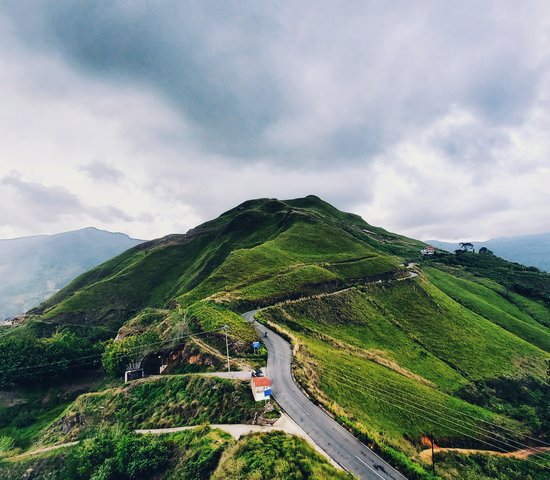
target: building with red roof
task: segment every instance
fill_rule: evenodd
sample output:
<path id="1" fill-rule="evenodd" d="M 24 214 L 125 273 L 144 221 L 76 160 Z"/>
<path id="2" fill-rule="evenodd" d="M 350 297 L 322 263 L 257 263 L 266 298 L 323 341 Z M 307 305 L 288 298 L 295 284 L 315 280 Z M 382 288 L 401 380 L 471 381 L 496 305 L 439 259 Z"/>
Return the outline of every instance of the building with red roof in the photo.
<path id="1" fill-rule="evenodd" d="M 271 380 L 267 377 L 251 377 L 251 385 L 253 396 L 256 401 L 267 400 L 271 397 Z"/>

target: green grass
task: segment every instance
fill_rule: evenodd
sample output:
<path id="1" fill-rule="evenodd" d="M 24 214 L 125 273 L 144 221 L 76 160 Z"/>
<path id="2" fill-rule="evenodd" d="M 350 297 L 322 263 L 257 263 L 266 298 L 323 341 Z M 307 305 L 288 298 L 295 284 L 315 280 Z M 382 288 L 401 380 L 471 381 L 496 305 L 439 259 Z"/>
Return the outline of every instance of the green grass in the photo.
<path id="1" fill-rule="evenodd" d="M 498 325 L 510 332 L 547 352 L 550 352 L 550 330 L 543 326 L 524 309 L 511 302 L 503 295 L 477 282 L 455 277 L 436 269 L 427 269 L 427 273 L 431 281 L 440 289 L 463 306 Z"/>
<path id="2" fill-rule="evenodd" d="M 270 318 L 280 324 L 284 324 L 308 337 L 321 338 L 327 341 L 336 340 L 361 350 L 366 355 L 390 361 L 436 385 L 446 391 L 451 391 L 467 383 L 467 379 L 451 368 L 448 364 L 436 357 L 403 331 L 398 321 L 387 315 L 377 299 L 366 295 L 355 288 L 338 294 L 287 304 L 280 309 L 268 309 Z"/>
<path id="3" fill-rule="evenodd" d="M 446 254 L 422 259 L 424 263 L 440 268 L 451 267 L 480 277 L 484 277 L 494 281 L 514 292 L 532 300 L 541 301 L 550 307 L 550 275 L 533 268 L 507 261 L 494 255 L 482 255 L 470 253 L 464 253 L 459 255 Z"/>
<path id="4" fill-rule="evenodd" d="M 422 447 L 423 436 L 435 435 L 439 445 L 494 449 L 509 449 L 492 424 L 503 425 L 510 430 L 507 442 L 517 440 L 521 442 L 524 434 L 539 435 L 538 423 L 544 419 L 531 407 L 522 410 L 517 400 L 505 397 L 507 385 L 539 384 L 545 377 L 549 355 L 535 345 L 502 328 L 493 321 L 460 304 L 425 278 L 419 278 L 361 286 L 339 293 L 293 302 L 264 310 L 258 315 L 262 321 L 269 320 L 290 330 L 300 341 L 295 374 L 300 383 L 343 423 L 362 435 L 367 443 L 403 468 L 411 478 L 428 478 L 422 466 L 411 462 Z M 483 406 L 472 404 L 461 398 L 474 385 L 493 385 L 483 390 Z M 487 286 L 479 285 L 480 289 L 471 291 L 488 299 L 498 294 Z M 516 302 L 496 306 L 510 315 L 518 307 Z M 517 319 L 517 323 L 545 328 L 530 316 L 530 323 Z M 478 309 L 482 298 L 472 297 L 471 301 Z M 460 286 L 467 280 L 457 279 Z M 462 293 L 456 296 L 464 301 Z"/>
<path id="5" fill-rule="evenodd" d="M 278 432 L 247 435 L 236 442 L 228 434 L 202 426 L 196 429 L 157 436 L 137 435 L 121 429 L 103 429 L 98 435 L 86 439 L 77 446 L 56 450 L 17 461 L 0 461 L 0 477 L 7 480 L 23 479 L 30 468 L 33 472 L 33 478 L 46 478 L 54 480 L 82 480 L 92 478 L 101 478 L 107 480 L 129 480 L 139 478 L 162 478 L 168 480 L 195 480 L 222 479 L 226 480 L 271 478 L 277 480 L 312 480 L 353 479 L 350 475 L 336 469 L 323 457 L 301 438 Z"/>
<path id="6" fill-rule="evenodd" d="M 258 334 L 235 312 L 314 294 L 320 298 L 286 304 L 261 313 L 295 333 L 307 348 L 299 351 L 297 377 L 345 424 L 366 439 L 378 451 L 400 465 L 411 479 L 430 477 L 414 460 L 422 435 L 435 433 L 442 442 L 454 445 L 481 444 L 446 424 L 436 424 L 429 415 L 405 411 L 394 404 L 413 398 L 428 411 L 436 404 L 494 422 L 505 423 L 518 435 L 528 432 L 538 436 L 545 427 L 542 411 L 550 343 L 550 276 L 489 255 L 447 255 L 421 259 L 427 275 L 411 280 L 387 282 L 399 273 L 405 260 L 419 260 L 422 243 L 367 224 L 360 217 L 340 211 L 315 196 L 285 201 L 263 199 L 248 201 L 184 235 L 174 235 L 138 246 L 81 276 L 33 312 L 24 326 L 0 331 L 5 343 L 26 335 L 51 338 L 59 327 L 67 328 L 92 342 L 113 338 L 121 326 L 123 333 L 155 332 L 164 339 L 189 329 L 194 333 L 228 325 L 231 355 L 245 355 Z M 258 413 L 245 386 L 188 376 L 134 384 L 80 397 L 59 419 L 52 423 L 42 441 L 93 435 L 106 425 L 162 427 L 192 422 L 236 421 Z M 286 461 L 269 463 L 272 468 L 287 476 L 296 469 L 285 453 L 293 441 L 260 436 L 249 444 L 269 455 L 279 452 Z M 244 449 L 233 452 L 228 471 L 246 471 L 259 460 Z M 51 412 L 30 429 L 26 443 L 32 442 L 57 412 Z M 202 338 L 220 351 L 225 350 L 225 336 L 221 333 Z M 512 395 L 515 387 L 522 391 L 533 386 L 529 396 Z M 323 294 L 354 285 L 349 291 L 332 295 Z"/>
<path id="7" fill-rule="evenodd" d="M 4 420 L 3 424 L 7 426 L 0 427 L 0 437 L 5 436 L 12 438 L 14 442 L 14 447 L 25 449 L 32 445 L 42 434 L 46 429 L 65 409 L 69 403 L 67 402 L 55 406 L 32 408 L 27 408 L 15 407 L 3 409 L 2 414 L 10 415 L 13 417 Z"/>
<path id="8" fill-rule="evenodd" d="M 548 354 L 537 347 L 499 327 L 492 322 L 463 307 L 424 278 L 411 281 L 396 282 L 390 285 L 372 285 L 364 288 L 365 294 L 378 304 L 387 317 L 394 319 L 408 336 L 469 380 L 475 380 L 505 375 L 545 377 Z"/>
<path id="9" fill-rule="evenodd" d="M 27 470 L 32 469 L 34 478 L 45 478 L 57 480 L 82 480 L 92 478 L 99 478 L 107 480 L 129 480 L 139 478 L 157 478 L 185 480 L 195 480 L 208 479 L 216 468 L 223 451 L 235 442 L 228 434 L 202 426 L 197 429 L 158 436 L 153 436 L 134 434 L 120 429 L 106 428 L 97 435 L 84 440 L 77 446 L 56 450 L 17 461 L 6 460 L 0 463 L 0 477 L 7 480 L 18 480 L 25 477 Z"/>
<path id="10" fill-rule="evenodd" d="M 133 429 L 142 428 L 161 428 L 210 423 L 249 423 L 264 410 L 264 405 L 254 401 L 247 384 L 217 378 L 192 375 L 178 375 L 137 381 L 120 388 L 115 388 L 80 396 L 44 434 L 41 441 L 46 444 L 72 440 L 84 436 L 89 436 L 103 426 L 117 424 Z"/>
<path id="11" fill-rule="evenodd" d="M 366 359 L 354 353 L 328 347 L 322 342 L 305 340 L 307 351 L 315 365 L 319 367 L 318 388 L 332 401 L 338 405 L 334 412 L 345 416 L 351 421 L 357 423 L 360 430 L 370 433 L 373 437 L 385 440 L 391 445 L 407 449 L 407 443 L 402 439 L 409 438 L 414 445 L 418 445 L 424 435 L 434 434 L 442 445 L 456 446 L 476 442 L 464 435 L 468 430 L 455 424 L 456 416 L 449 412 L 457 411 L 475 418 L 518 427 L 514 423 L 484 409 L 473 406 L 459 399 L 413 380 Z M 469 419 L 458 423 L 475 427 L 475 421 Z"/>
<path id="12" fill-rule="evenodd" d="M 233 339 L 233 343 L 240 342 L 248 347 L 253 342 L 258 340 L 258 335 L 251 325 L 239 315 L 234 312 L 212 302 L 201 301 L 194 304 L 187 310 L 187 315 L 196 321 L 196 328 L 200 331 L 209 331 L 222 328 L 226 325 L 229 327 L 228 331 L 228 335 Z M 220 338 L 224 335 L 223 331 L 217 334 Z M 212 337 L 204 336 L 205 340 L 209 340 Z"/>
<path id="13" fill-rule="evenodd" d="M 444 480 L 453 480 L 457 478 L 465 480 L 547 480 L 550 467 L 550 462 L 532 459 L 543 466 L 522 460 L 484 455 L 463 455 L 454 452 L 436 453 L 436 464 L 438 472 Z"/>
<path id="14" fill-rule="evenodd" d="M 406 242 L 405 238 L 371 227 L 356 216 L 340 212 L 316 197 L 286 202 L 267 199 L 250 201 L 198 227 L 186 235 L 174 235 L 140 245 L 82 275 L 35 310 L 36 334 L 48 335 L 60 324 L 102 340 L 112 337 L 121 326 L 147 308 L 173 308 L 175 297 L 181 305 L 187 307 L 213 296 L 219 301 L 242 307 L 257 303 L 263 305 L 276 300 L 295 297 L 301 293 L 324 290 L 328 286 L 354 281 L 396 271 L 400 260 L 376 248 L 392 240 Z M 373 231 L 383 242 L 379 244 L 371 238 Z"/>
<path id="15" fill-rule="evenodd" d="M 249 435 L 244 437 L 235 445 L 228 450 L 222 459 L 221 463 L 213 475 L 211 480 L 260 480 L 266 478 L 274 480 L 324 480 L 353 479 L 351 475 L 335 469 L 332 465 L 301 438 L 288 435 L 282 432 L 272 432 Z"/>
<path id="16" fill-rule="evenodd" d="M 198 300 L 210 297 L 229 303 L 237 307 L 249 308 L 258 305 L 268 305 L 286 298 L 294 298 L 353 282 L 397 271 L 400 262 L 399 258 L 381 254 L 368 245 L 359 241 L 340 228 L 324 223 L 308 221 L 294 224 L 275 238 L 253 248 L 234 250 L 216 270 L 202 283 L 193 290 L 182 295 L 178 300 L 183 305 L 189 305 Z"/>

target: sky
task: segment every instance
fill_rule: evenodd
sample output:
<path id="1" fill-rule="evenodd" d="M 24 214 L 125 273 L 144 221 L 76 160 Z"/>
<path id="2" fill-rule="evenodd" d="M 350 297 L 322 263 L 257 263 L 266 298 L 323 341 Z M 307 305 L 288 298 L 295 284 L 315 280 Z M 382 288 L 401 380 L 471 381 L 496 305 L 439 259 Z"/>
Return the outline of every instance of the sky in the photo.
<path id="1" fill-rule="evenodd" d="M 183 232 L 253 197 L 297 198 L 314 193 L 340 209 L 360 214 L 367 222 L 415 238 L 457 241 L 550 232 L 550 3 L 546 1 L 307 1 L 186 1 L 98 0 L 93 2 L 5 0 L 0 5 L 0 238 L 56 233 L 91 226 L 147 239 Z"/>

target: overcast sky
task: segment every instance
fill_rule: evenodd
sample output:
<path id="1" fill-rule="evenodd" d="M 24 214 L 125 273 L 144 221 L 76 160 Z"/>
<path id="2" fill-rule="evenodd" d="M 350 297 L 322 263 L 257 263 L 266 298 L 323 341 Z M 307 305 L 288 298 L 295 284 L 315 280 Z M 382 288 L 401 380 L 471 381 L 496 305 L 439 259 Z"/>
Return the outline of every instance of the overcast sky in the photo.
<path id="1" fill-rule="evenodd" d="M 550 1 L 303 1 L 299 2 L 225 1 L 46 1 L 4 0 L 0 6 L 0 238 L 58 232 L 90 226 L 121 232 L 146 239 L 186 230 L 252 197 L 294 198 L 314 193 L 341 209 L 361 214 L 369 223 L 420 239 L 467 240 L 550 231 Z"/>

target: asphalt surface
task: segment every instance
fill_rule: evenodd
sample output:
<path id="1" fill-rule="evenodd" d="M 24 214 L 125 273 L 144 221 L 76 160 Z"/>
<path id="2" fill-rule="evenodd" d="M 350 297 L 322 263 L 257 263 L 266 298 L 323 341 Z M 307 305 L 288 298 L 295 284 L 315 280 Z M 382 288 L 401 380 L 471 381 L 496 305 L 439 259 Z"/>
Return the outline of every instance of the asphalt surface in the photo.
<path id="1" fill-rule="evenodd" d="M 312 440 L 336 462 L 344 468 L 361 479 L 376 480 L 406 480 L 406 478 L 383 460 L 376 454 L 352 435 L 307 398 L 296 384 L 291 373 L 292 348 L 290 344 L 278 334 L 255 321 L 254 317 L 257 309 L 243 314 L 244 318 L 254 324 L 268 350 L 268 358 L 267 375 L 272 381 L 272 390 L 274 398 L 290 417 L 310 436 Z M 263 336 L 267 331 L 267 337 Z"/>

